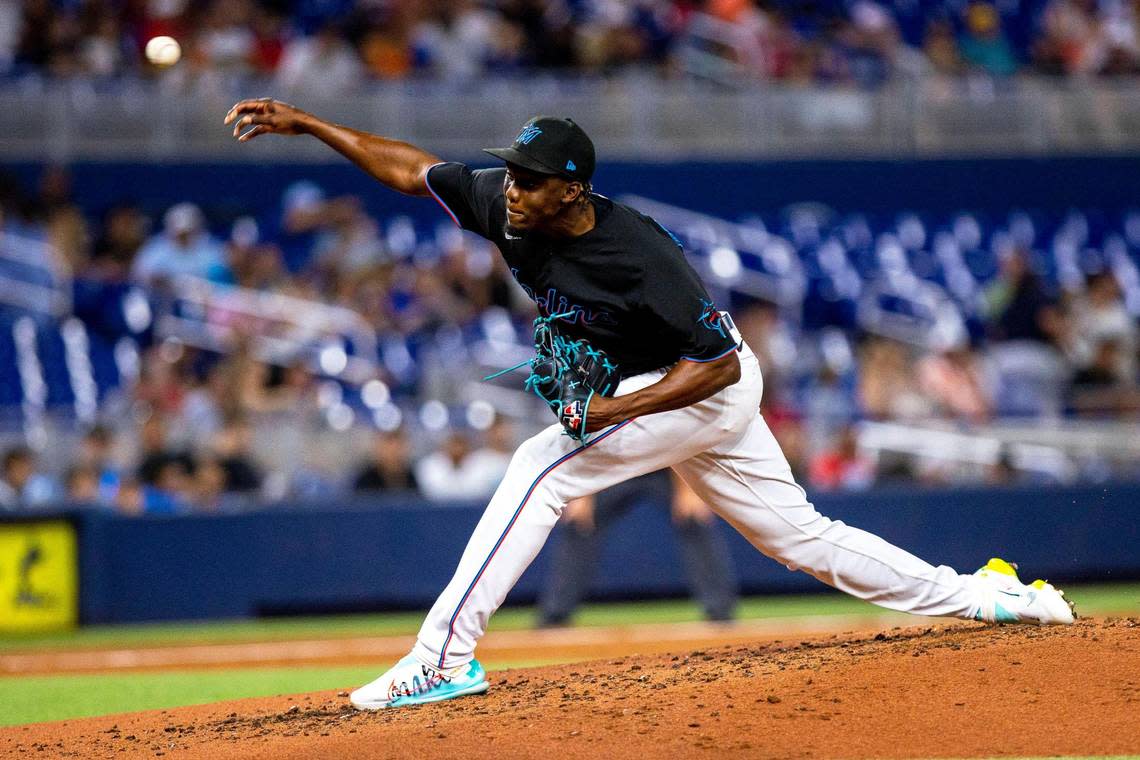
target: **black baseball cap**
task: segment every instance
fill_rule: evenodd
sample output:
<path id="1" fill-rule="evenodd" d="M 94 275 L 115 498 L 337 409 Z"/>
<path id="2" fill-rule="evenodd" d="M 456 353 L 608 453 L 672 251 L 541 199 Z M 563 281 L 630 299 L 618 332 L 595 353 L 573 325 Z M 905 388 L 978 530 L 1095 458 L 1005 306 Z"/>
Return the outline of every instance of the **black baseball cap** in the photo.
<path id="1" fill-rule="evenodd" d="M 510 147 L 499 149 L 485 149 L 486 152 L 505 161 L 542 174 L 558 175 L 573 180 L 588 183 L 592 177 L 595 167 L 595 152 L 593 144 L 582 128 L 569 118 L 539 116 L 532 119 L 525 124 Z"/>

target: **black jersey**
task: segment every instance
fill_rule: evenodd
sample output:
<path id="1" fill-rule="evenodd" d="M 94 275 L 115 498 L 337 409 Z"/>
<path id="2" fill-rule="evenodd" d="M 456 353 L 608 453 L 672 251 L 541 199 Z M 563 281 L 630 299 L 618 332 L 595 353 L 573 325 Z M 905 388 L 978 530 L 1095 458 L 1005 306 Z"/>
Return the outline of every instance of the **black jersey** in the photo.
<path id="1" fill-rule="evenodd" d="M 590 196 L 595 208 L 595 227 L 576 238 L 554 238 L 530 231 L 516 236 L 507 231 L 504 189 L 505 168 L 473 170 L 460 163 L 441 163 L 428 171 L 428 189 L 459 225 L 496 243 L 513 275 L 544 315 L 566 314 L 558 323 L 559 332 L 574 340 L 583 339 L 608 354 L 625 377 L 668 366 L 682 359 L 711 362 L 737 347 L 697 274 L 685 259 L 680 243 L 654 219 L 597 194 Z"/>

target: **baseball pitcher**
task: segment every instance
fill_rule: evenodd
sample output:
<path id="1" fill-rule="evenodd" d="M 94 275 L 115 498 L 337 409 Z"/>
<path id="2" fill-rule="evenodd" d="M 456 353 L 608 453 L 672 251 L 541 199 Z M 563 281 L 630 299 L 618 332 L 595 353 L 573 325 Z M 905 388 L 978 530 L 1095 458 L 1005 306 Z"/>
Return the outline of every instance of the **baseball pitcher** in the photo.
<path id="1" fill-rule="evenodd" d="M 756 358 L 737 333 L 730 317 L 716 308 L 674 236 L 653 219 L 592 191 L 595 148 L 583 129 L 568 118 L 537 117 L 526 123 L 508 148 L 490 150 L 506 167 L 480 170 L 441 160 L 412 145 L 333 124 L 279 101 L 262 99 L 237 102 L 224 119 L 241 143 L 266 134 L 312 135 L 348 158 L 382 184 L 405 194 L 432 197 L 457 224 L 495 243 L 517 281 L 536 303 L 535 352 L 525 384 L 549 405 L 558 421 L 521 445 L 464 551 L 454 576 L 429 612 L 411 652 L 380 677 L 350 694 L 353 706 L 368 710 L 438 701 L 486 691 L 489 683 L 473 652 L 492 615 L 545 542 L 567 502 L 663 467 L 671 467 L 705 502 L 767 556 L 849 594 L 893 610 L 998 623 L 1070 624 L 1075 616 L 1061 592 L 1042 580 L 1024 586 L 1009 563 L 994 558 L 974 575 L 932 565 L 868 533 L 820 515 L 808 501 L 759 411 L 763 382 Z"/>

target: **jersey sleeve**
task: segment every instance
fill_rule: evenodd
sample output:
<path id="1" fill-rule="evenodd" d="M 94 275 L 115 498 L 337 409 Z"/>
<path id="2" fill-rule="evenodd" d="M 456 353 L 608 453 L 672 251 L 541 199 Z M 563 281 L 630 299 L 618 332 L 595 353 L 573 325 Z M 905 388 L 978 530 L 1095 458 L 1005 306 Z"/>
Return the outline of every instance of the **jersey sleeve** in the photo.
<path id="1" fill-rule="evenodd" d="M 505 223 L 505 211 L 496 201 L 502 197 L 504 169 L 494 169 L 472 170 L 463 163 L 439 163 L 429 169 L 427 175 L 427 185 L 431 194 L 458 226 L 488 238 Z M 502 213 L 503 219 L 495 219 L 497 213 Z"/>
<path id="2" fill-rule="evenodd" d="M 701 362 L 713 361 L 736 349 L 737 345 L 730 323 L 723 319 L 698 276 L 679 249 L 659 257 L 646 271 L 642 285 L 641 308 L 647 315 L 650 328 L 660 330 L 663 337 L 677 348 L 679 359 Z"/>

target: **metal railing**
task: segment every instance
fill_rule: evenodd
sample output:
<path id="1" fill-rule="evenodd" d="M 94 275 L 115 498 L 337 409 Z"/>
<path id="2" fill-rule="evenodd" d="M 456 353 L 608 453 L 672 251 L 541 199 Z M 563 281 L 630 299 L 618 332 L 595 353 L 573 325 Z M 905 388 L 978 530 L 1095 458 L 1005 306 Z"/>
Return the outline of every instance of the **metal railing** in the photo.
<path id="1" fill-rule="evenodd" d="M 199 278 L 183 276 L 176 279 L 173 294 L 160 300 L 155 327 L 159 338 L 173 339 L 190 346 L 225 353 L 233 350 L 244 341 L 249 341 L 253 356 L 268 363 L 283 365 L 303 361 L 318 372 L 359 384 L 378 376 L 378 356 L 376 332 L 361 315 L 350 309 L 274 293 L 218 284 Z"/>
<path id="2" fill-rule="evenodd" d="M 463 86 L 421 82 L 367 85 L 348 96 L 279 91 L 271 82 L 246 80 L 193 86 L 139 80 L 99 86 L 86 81 L 0 83 L 0 160 L 64 160 L 87 159 L 266 161 L 287 162 L 328 161 L 331 154 L 315 141 L 263 140 L 238 148 L 221 122 L 223 114 L 239 97 L 278 96 L 337 122 L 414 142 L 438 153 L 461 158 L 479 155 L 479 149 L 506 140 L 526 118 L 536 113 L 569 114 L 586 126 L 607 157 L 639 160 L 883 155 L 900 156 L 1114 152 L 1140 149 L 1140 79 L 1080 81 L 1028 77 L 1006 80 L 928 78 L 896 81 L 879 90 L 763 85 L 733 91 L 691 81 L 631 75 L 614 79 L 561 80 L 553 78 L 483 81 Z"/>

